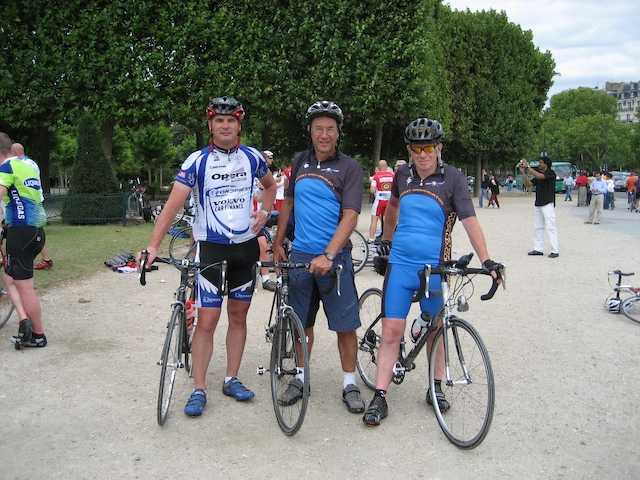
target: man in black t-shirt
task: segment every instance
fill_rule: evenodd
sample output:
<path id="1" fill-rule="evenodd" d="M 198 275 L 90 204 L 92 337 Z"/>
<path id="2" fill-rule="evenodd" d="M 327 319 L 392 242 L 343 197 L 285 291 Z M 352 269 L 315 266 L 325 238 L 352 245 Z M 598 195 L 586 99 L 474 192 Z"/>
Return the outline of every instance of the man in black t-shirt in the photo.
<path id="1" fill-rule="evenodd" d="M 524 184 L 528 187 L 535 184 L 536 190 L 536 195 L 534 207 L 534 249 L 528 253 L 528 255 L 537 256 L 543 255 L 544 245 L 544 233 L 546 231 L 551 247 L 549 258 L 557 258 L 559 255 L 559 246 L 556 226 L 555 205 L 555 190 L 556 174 L 551 168 L 551 161 L 545 152 L 541 153 L 539 166 L 535 168 L 530 167 L 527 161 L 522 159 L 519 167 L 523 177 Z M 533 176 L 530 180 L 529 175 Z"/>

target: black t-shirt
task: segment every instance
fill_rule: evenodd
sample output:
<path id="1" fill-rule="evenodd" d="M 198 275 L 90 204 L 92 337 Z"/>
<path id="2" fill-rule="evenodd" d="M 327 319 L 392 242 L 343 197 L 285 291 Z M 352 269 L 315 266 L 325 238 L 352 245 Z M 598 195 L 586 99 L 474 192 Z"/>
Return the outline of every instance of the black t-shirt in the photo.
<path id="1" fill-rule="evenodd" d="M 555 207 L 555 191 L 556 173 L 551 169 L 547 169 L 544 173 L 544 179 L 539 179 L 535 177 L 531 180 L 536 189 L 536 193 L 535 206 L 543 206 L 553 202 Z M 538 169 L 534 169 L 540 173 L 542 173 Z"/>

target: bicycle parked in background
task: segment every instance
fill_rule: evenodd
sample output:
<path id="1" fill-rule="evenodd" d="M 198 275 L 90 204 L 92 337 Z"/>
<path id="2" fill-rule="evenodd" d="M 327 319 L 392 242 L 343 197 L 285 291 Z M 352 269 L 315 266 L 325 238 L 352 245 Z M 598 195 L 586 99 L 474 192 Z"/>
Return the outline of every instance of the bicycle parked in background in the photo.
<path id="1" fill-rule="evenodd" d="M 418 303 L 429 291 L 429 280 L 431 275 L 441 275 L 444 307 L 435 319 L 424 313 L 415 322 L 421 321 L 423 326 L 412 350 L 406 351 L 411 344 L 402 339 L 397 361 L 393 368 L 393 382 L 399 385 L 404 381 L 405 375 L 416 367 L 415 359 L 429 342 L 432 348 L 427 352 L 429 369 L 428 374 L 430 399 L 439 425 L 449 441 L 460 448 L 470 449 L 479 445 L 487 435 L 492 421 L 495 398 L 494 376 L 488 352 L 477 330 L 469 323 L 456 315 L 455 310 L 465 313 L 468 309 L 467 299 L 473 295 L 464 295 L 465 287 L 473 287 L 471 275 L 492 275 L 483 268 L 467 267 L 473 255 L 469 254 L 456 261 L 449 261 L 439 265 L 426 265 L 421 275 L 421 286 L 412 299 Z M 375 389 L 378 350 L 382 342 L 382 291 L 376 288 L 365 290 L 359 300 L 361 319 L 364 329 L 358 330 L 357 369 L 365 384 L 371 389 Z M 442 391 L 451 404 L 445 418 L 444 408 L 439 405 L 435 387 L 436 376 L 442 374 L 436 371 L 438 349 L 444 352 L 444 376 L 441 380 Z M 481 296 L 481 300 L 490 300 L 498 288 L 498 281 L 494 280 L 488 293 Z M 505 272 L 502 266 L 501 275 L 504 287 Z"/>

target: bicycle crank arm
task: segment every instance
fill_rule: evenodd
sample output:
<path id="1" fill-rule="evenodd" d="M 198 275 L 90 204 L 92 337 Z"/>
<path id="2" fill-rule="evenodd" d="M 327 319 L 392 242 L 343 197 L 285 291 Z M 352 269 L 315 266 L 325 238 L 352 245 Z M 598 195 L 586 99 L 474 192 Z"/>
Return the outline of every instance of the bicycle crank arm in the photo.
<path id="1" fill-rule="evenodd" d="M 257 368 L 256 373 L 261 376 L 268 372 L 270 372 L 270 370 L 265 368 L 261 365 L 260 364 Z"/>

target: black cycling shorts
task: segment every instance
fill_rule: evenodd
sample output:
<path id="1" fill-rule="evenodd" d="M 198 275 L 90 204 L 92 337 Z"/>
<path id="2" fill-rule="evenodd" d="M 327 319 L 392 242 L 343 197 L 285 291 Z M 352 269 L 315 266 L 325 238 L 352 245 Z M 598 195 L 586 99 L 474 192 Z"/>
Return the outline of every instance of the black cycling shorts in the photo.
<path id="1" fill-rule="evenodd" d="M 6 255 L 4 267 L 7 274 L 15 280 L 25 280 L 33 278 L 33 274 L 34 270 L 33 266 L 36 256 L 40 253 L 44 246 L 45 242 L 45 234 L 42 228 L 30 226 L 8 226 L 6 236 Z"/>
<path id="2" fill-rule="evenodd" d="M 196 254 L 196 260 L 203 265 L 215 263 L 223 260 L 227 260 L 226 280 L 229 298 L 249 302 L 251 301 L 255 283 L 255 271 L 256 263 L 259 258 L 259 247 L 257 237 L 239 244 L 219 244 L 202 241 L 198 242 Z M 220 269 L 213 267 L 202 271 L 198 275 L 198 306 L 208 308 L 220 308 L 222 304 Z"/>

